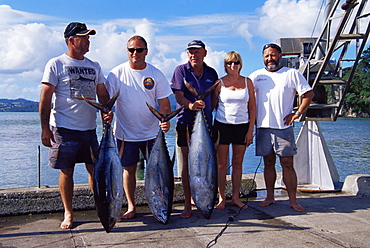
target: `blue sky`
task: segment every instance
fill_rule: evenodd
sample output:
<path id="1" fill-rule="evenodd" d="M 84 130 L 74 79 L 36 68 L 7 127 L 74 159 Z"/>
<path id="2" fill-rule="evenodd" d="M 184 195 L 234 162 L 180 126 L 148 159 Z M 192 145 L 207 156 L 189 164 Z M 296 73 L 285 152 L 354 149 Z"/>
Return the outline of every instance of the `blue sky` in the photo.
<path id="1" fill-rule="evenodd" d="M 115 66 L 127 60 L 125 48 L 128 38 L 135 34 L 143 35 L 148 40 L 149 52 L 147 61 L 160 69 L 170 81 L 174 68 L 178 65 L 187 61 L 185 49 L 188 42 L 194 39 L 201 39 L 206 43 L 208 54 L 205 62 L 218 71 L 220 77 L 224 75 L 223 60 L 226 53 L 233 50 L 237 51 L 242 55 L 243 61 L 242 75 L 247 76 L 253 71 L 262 67 L 261 49 L 264 44 L 286 37 L 310 37 L 319 33 L 323 14 L 320 10 L 323 0 L 269 0 L 265 1 L 229 0 L 205 0 L 201 1 L 187 0 L 170 1 L 156 0 L 128 1 L 116 0 L 100 1 L 96 0 L 74 1 L 67 0 L 61 1 L 48 0 L 0 1 L 0 36 L 2 40 L 0 44 L 0 98 L 22 98 L 39 101 L 40 82 L 46 61 L 67 51 L 63 38 L 64 27 L 71 21 L 85 22 L 89 28 L 94 28 L 98 34 L 91 37 L 90 51 L 86 56 L 101 63 L 105 76 Z M 319 24 L 314 30 L 316 18 L 319 18 Z"/>

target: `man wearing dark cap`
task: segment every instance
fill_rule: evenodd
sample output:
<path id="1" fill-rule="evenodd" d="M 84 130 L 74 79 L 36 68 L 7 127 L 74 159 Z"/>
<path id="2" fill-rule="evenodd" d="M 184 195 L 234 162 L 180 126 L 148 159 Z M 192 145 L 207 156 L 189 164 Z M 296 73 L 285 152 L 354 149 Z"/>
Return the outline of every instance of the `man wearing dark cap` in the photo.
<path id="1" fill-rule="evenodd" d="M 189 61 L 185 64 L 177 66 L 174 72 L 171 82 L 171 87 L 175 94 L 175 96 L 178 106 L 184 106 L 184 109 L 178 114 L 176 130 L 177 132 L 177 144 L 181 149 L 183 161 L 182 176 L 182 183 L 184 192 L 185 202 L 184 209 L 181 214 L 181 218 L 190 218 L 191 214 L 191 195 L 189 182 L 188 165 L 188 140 L 192 130 L 197 110 L 198 111 L 204 109 L 208 126 L 210 129 L 212 126 L 212 100 L 210 95 L 202 101 L 203 100 L 197 100 L 184 85 L 184 80 L 197 90 L 199 91 L 203 91 L 209 88 L 217 81 L 218 77 L 217 73 L 215 70 L 204 63 L 204 59 L 207 55 L 207 51 L 204 43 L 199 40 L 194 40 L 187 45 L 187 53 Z"/>
<path id="2" fill-rule="evenodd" d="M 74 185 L 73 180 L 73 174 L 75 163 L 85 163 L 88 173 L 89 184 L 92 190 L 92 176 L 94 163 L 94 159 L 97 155 L 98 145 L 96 134 L 96 110 L 85 102 L 83 98 L 95 100 L 97 95 L 100 102 L 105 103 L 108 101 L 109 97 L 104 85 L 105 79 L 100 66 L 97 62 L 92 61 L 84 56 L 89 50 L 90 43 L 89 38 L 90 35 L 95 35 L 97 31 L 88 29 L 84 23 L 72 22 L 65 28 L 64 37 L 68 48 L 68 52 L 50 60 L 45 67 L 42 82 L 42 88 L 40 97 L 39 110 L 42 130 L 41 137 L 44 146 L 50 147 L 49 158 L 49 167 L 60 170 L 59 183 L 59 187 L 64 208 L 64 219 L 60 226 L 63 229 L 67 229 L 72 228 L 73 220 L 72 202 Z M 105 120 L 111 121 L 112 114 L 103 116 Z"/>

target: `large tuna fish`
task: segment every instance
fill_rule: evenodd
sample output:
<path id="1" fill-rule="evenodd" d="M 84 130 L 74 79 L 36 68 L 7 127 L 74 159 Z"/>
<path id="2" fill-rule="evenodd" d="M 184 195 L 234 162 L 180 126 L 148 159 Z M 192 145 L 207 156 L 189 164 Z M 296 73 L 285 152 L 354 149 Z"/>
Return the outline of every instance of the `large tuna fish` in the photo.
<path id="1" fill-rule="evenodd" d="M 114 226 L 118 218 L 120 218 L 120 213 L 122 205 L 123 195 L 123 182 L 122 167 L 113 134 L 111 124 L 104 122 L 103 125 L 103 133 L 99 149 L 98 159 L 95 165 L 94 170 L 93 180 L 94 196 L 97 213 L 102 224 L 106 232 L 109 233 Z M 111 109 L 117 98 L 119 93 L 117 93 L 107 104 L 103 105 L 86 100 L 89 103 L 103 112 L 108 113 Z"/>
<path id="2" fill-rule="evenodd" d="M 156 219 L 160 222 L 167 224 L 172 210 L 172 206 L 174 186 L 173 161 L 171 161 L 167 148 L 164 132 L 160 130 L 152 149 L 146 166 L 145 181 L 145 187 L 144 189 L 149 208 Z M 182 108 L 176 110 L 167 115 L 159 113 L 158 111 L 148 104 L 147 104 L 152 113 L 162 122 L 166 122 L 178 114 L 178 113 Z"/>
<path id="3" fill-rule="evenodd" d="M 197 208 L 207 220 L 209 219 L 212 213 L 216 201 L 218 182 L 218 168 L 215 148 L 211 140 L 207 124 L 205 119 L 203 110 L 197 112 L 197 113 L 190 141 L 188 158 L 189 180 L 192 197 Z M 204 92 L 199 92 L 185 82 L 186 86 L 193 95 L 199 100 L 205 99 L 214 89 L 217 85 L 217 83 L 210 87 Z"/>

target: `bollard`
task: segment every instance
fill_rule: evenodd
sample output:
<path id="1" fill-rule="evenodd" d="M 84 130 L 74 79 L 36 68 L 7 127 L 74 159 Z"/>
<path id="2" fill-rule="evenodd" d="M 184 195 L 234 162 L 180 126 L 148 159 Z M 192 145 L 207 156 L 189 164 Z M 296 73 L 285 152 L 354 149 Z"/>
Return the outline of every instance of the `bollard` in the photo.
<path id="1" fill-rule="evenodd" d="M 41 161 L 40 163 L 41 158 L 40 149 L 40 145 L 38 145 L 37 153 L 38 157 L 37 161 L 38 159 L 38 188 L 42 187 L 41 186 L 41 181 L 40 177 L 41 175 L 41 171 L 40 167 L 41 167 L 40 165 Z"/>
<path id="2" fill-rule="evenodd" d="M 138 163 L 137 164 L 136 176 L 136 180 L 144 180 L 144 175 L 145 161 L 144 156 L 140 150 L 140 159 Z"/>
<path id="3" fill-rule="evenodd" d="M 175 151 L 176 155 L 177 171 L 177 176 L 181 178 L 182 174 L 183 162 L 183 158 L 181 150 L 181 146 L 180 148 L 176 143 L 176 148 L 175 146 L 176 152 Z"/>

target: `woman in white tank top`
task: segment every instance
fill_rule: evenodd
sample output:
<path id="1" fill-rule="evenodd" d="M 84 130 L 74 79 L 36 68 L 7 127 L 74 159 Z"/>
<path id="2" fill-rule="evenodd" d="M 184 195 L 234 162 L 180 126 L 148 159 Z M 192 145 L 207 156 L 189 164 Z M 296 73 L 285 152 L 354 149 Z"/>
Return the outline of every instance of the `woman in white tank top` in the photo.
<path id="1" fill-rule="evenodd" d="M 213 99 L 213 106 L 216 110 L 215 122 L 212 136 L 215 142 L 218 139 L 219 143 L 217 150 L 217 154 L 219 173 L 218 179 L 219 201 L 216 208 L 221 209 L 225 209 L 226 199 L 225 193 L 226 177 L 226 172 L 228 165 L 229 149 L 229 145 L 232 144 L 232 199 L 231 203 L 239 207 L 247 208 L 248 206 L 242 203 L 239 197 L 240 188 L 242 173 L 242 166 L 245 150 L 253 141 L 253 133 L 256 115 L 256 106 L 253 83 L 250 79 L 240 75 L 240 71 L 242 67 L 242 60 L 239 53 L 232 51 L 225 56 L 224 65 L 227 75 L 221 78 L 219 84 L 214 92 Z"/>

